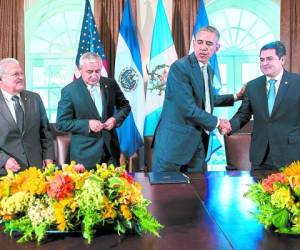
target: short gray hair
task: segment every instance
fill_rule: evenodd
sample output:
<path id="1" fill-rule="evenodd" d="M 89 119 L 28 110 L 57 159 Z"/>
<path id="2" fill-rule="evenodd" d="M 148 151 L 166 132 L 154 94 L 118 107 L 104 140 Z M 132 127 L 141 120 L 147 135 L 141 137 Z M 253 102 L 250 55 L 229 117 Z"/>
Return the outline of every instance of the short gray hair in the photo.
<path id="1" fill-rule="evenodd" d="M 93 52 L 87 52 L 83 54 L 82 54 L 79 61 L 79 68 L 81 68 L 85 61 L 87 62 L 94 61 L 98 59 L 101 61 L 101 58 L 97 53 Z"/>
<path id="2" fill-rule="evenodd" d="M 7 64 L 11 63 L 18 64 L 19 66 L 19 61 L 17 59 L 13 58 L 3 58 L 5 59 L 1 59 L 0 62 L 0 79 L 6 72 L 6 70 Z"/>
<path id="3" fill-rule="evenodd" d="M 216 35 L 218 41 L 220 38 L 220 33 L 217 28 L 214 27 L 209 25 L 207 26 L 205 26 L 201 28 L 197 31 L 197 33 L 201 31 L 205 31 L 213 33 Z"/>

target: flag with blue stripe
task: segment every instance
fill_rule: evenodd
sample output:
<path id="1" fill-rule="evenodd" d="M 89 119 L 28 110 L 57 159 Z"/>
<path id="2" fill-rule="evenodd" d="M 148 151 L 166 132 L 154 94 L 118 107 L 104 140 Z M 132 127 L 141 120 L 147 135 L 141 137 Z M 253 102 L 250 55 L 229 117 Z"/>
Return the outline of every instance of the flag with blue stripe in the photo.
<path id="1" fill-rule="evenodd" d="M 191 41 L 190 52 L 191 54 L 193 51 L 193 40 L 195 39 L 196 35 L 200 28 L 204 27 L 209 25 L 208 17 L 207 14 L 203 0 L 199 0 L 200 2 L 198 9 L 196 21 L 193 31 L 193 36 Z M 214 130 L 214 131 L 210 132 L 210 136 L 209 141 L 208 150 L 205 161 L 208 162 L 211 158 L 212 154 L 222 147 L 222 138 L 218 131 Z M 214 71 L 213 88 L 215 94 L 219 94 L 219 93 L 221 89 L 221 80 L 219 68 L 216 54 L 214 54 L 210 59 L 209 63 L 211 67 L 212 67 Z"/>
<path id="2" fill-rule="evenodd" d="M 77 67 L 79 64 L 79 60 L 82 55 L 83 54 L 87 52 L 95 52 L 101 57 L 103 66 L 101 71 L 101 75 L 105 76 L 109 75 L 107 73 L 107 63 L 106 58 L 104 52 L 104 47 L 100 39 L 100 36 L 97 29 L 93 14 L 89 0 L 86 0 L 85 6 L 85 10 L 82 24 L 80 37 L 78 49 L 76 59 L 76 63 Z M 78 75 L 76 75 L 76 79 Z M 75 73 L 78 74 L 78 72 Z"/>
<path id="3" fill-rule="evenodd" d="M 145 99 L 144 84 L 142 74 L 142 67 L 140 51 L 130 3 L 130 0 L 126 0 L 119 32 L 116 54 L 115 69 L 115 78 L 131 106 L 131 112 L 120 127 L 117 130 L 121 151 L 124 154 L 129 157 L 135 153 L 139 147 L 143 145 L 143 133 L 145 114 Z"/>
<path id="4" fill-rule="evenodd" d="M 166 85 L 166 80 L 170 65 L 177 59 L 177 55 L 174 44 L 169 23 L 164 7 L 162 0 L 158 0 L 157 8 L 152 37 L 150 56 L 150 61 L 147 67 L 148 80 L 146 96 L 146 115 L 144 131 L 144 136 L 153 136 L 156 127 L 160 117 L 161 112 L 164 99 L 164 93 Z"/>

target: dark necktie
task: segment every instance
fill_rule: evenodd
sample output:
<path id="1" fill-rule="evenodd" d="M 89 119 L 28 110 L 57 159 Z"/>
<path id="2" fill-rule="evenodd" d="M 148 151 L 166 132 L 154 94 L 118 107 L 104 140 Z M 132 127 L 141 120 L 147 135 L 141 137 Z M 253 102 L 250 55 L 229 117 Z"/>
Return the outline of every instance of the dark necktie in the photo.
<path id="1" fill-rule="evenodd" d="M 208 73 L 207 68 L 207 64 L 205 64 L 202 66 L 203 80 L 204 78 L 205 92 L 205 110 L 206 112 L 211 113 L 211 107 L 210 98 L 209 81 Z"/>
<path id="2" fill-rule="evenodd" d="M 23 131 L 24 117 L 24 112 L 20 104 L 19 97 L 17 96 L 13 96 L 12 99 L 14 101 L 14 105 L 16 117 L 16 122 L 18 127 L 21 132 Z"/>
<path id="3" fill-rule="evenodd" d="M 269 81 L 270 87 L 269 85 L 268 98 L 268 106 L 269 114 L 271 117 L 272 110 L 274 105 L 276 94 L 275 86 L 276 80 L 274 79 L 270 79 Z"/>

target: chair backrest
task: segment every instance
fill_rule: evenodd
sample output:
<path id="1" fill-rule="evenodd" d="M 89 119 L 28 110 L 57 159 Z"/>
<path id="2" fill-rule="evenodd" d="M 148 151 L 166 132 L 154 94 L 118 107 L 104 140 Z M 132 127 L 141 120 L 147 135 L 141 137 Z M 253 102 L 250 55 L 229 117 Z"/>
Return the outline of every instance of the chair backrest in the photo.
<path id="1" fill-rule="evenodd" d="M 238 170 L 250 170 L 251 168 L 251 163 L 249 159 L 249 152 L 251 140 L 252 125 L 252 121 L 251 121 L 245 125 L 242 129 L 236 132 L 229 136 L 225 135 L 224 138 L 225 149 L 227 162 L 227 169 Z"/>
<path id="2" fill-rule="evenodd" d="M 61 166 L 63 164 L 69 164 L 70 162 L 70 135 L 68 134 L 66 135 L 60 135 L 56 137 L 57 152 L 56 156 L 56 160 L 57 164 Z"/>
<path id="3" fill-rule="evenodd" d="M 61 165 L 67 163 L 65 164 L 69 164 L 70 162 L 70 155 L 69 157 L 70 150 L 69 152 L 70 144 L 71 133 L 62 132 L 58 130 L 57 129 L 55 124 L 50 124 L 51 132 L 54 140 L 55 156 L 55 160 L 56 164 Z"/>

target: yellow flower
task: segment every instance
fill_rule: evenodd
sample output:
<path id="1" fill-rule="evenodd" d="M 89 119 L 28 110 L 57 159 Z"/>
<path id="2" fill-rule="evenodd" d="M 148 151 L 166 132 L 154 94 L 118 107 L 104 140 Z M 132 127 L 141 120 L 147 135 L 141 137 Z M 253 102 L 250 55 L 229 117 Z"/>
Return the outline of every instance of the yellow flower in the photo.
<path id="1" fill-rule="evenodd" d="M 293 162 L 285 168 L 283 169 L 283 173 L 287 176 L 289 177 L 290 176 L 300 175 L 300 161 L 297 161 Z"/>
<path id="2" fill-rule="evenodd" d="M 7 179 L 2 180 L 0 183 L 0 199 L 4 197 L 6 197 L 10 194 L 11 180 L 10 180 L 6 178 Z"/>
<path id="3" fill-rule="evenodd" d="M 71 196 L 70 198 L 62 199 L 55 203 L 54 208 L 54 214 L 56 221 L 57 225 L 57 229 L 60 231 L 64 231 L 69 228 L 68 221 L 68 213 L 66 213 L 66 207 L 70 208 L 73 213 L 74 213 L 77 207 L 78 207 L 75 201 Z"/>
<path id="4" fill-rule="evenodd" d="M 106 196 L 103 196 L 103 210 L 101 214 L 101 217 L 104 219 L 113 219 L 117 216 L 117 212 L 115 210 L 112 202 L 110 202 Z"/>
<path id="5" fill-rule="evenodd" d="M 122 214 L 125 219 L 130 220 L 132 219 L 132 214 L 130 210 L 127 205 L 122 205 L 120 206 L 121 212 Z"/>
<path id="6" fill-rule="evenodd" d="M 13 183 L 11 189 L 12 194 L 21 191 L 27 191 L 31 193 L 32 194 L 42 194 L 46 193 L 47 187 L 47 183 L 44 176 L 40 170 L 34 167 L 31 167 L 15 175 L 15 178 Z"/>
<path id="7" fill-rule="evenodd" d="M 278 189 L 271 195 L 271 204 L 278 208 L 286 208 L 290 209 L 293 207 L 294 203 L 294 198 L 291 194 L 290 189 L 285 187 L 282 187 Z"/>

